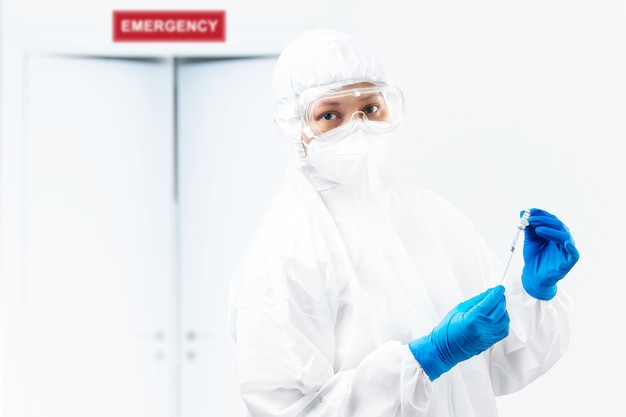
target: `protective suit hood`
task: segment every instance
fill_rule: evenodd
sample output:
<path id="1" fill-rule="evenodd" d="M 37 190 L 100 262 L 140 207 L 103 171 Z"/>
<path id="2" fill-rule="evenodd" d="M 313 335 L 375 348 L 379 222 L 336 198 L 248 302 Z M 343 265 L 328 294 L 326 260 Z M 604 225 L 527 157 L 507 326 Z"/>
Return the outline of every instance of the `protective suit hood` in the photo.
<path id="1" fill-rule="evenodd" d="M 318 88 L 320 92 L 341 86 L 361 82 L 369 82 L 375 84 L 385 83 L 385 78 L 383 68 L 371 52 L 366 49 L 358 40 L 344 33 L 327 29 L 316 29 L 304 33 L 289 44 L 283 51 L 276 64 L 273 80 L 273 92 L 277 102 L 278 110 L 274 117 L 274 122 L 281 145 L 286 152 L 290 160 L 295 161 L 297 166 L 306 170 L 308 165 L 301 141 L 301 122 L 299 116 L 298 101 L 301 93 Z"/>

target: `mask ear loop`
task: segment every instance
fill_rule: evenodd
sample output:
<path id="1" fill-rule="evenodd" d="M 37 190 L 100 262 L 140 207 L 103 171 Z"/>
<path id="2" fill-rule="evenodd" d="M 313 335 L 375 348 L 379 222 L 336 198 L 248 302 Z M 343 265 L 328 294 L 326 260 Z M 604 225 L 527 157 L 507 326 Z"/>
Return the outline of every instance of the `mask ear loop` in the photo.
<path id="1" fill-rule="evenodd" d="M 314 137 L 314 133 L 311 128 L 311 127 L 307 125 L 302 128 L 301 133 L 306 136 L 309 140 L 309 141 Z M 309 146 L 308 143 L 305 142 L 301 136 L 300 141 L 301 145 L 305 155 L 309 154 L 308 153 L 307 151 Z"/>
<path id="2" fill-rule="evenodd" d="M 312 139 L 314 135 L 314 133 L 311 128 L 310 126 L 305 126 L 304 128 L 303 126 L 302 132 L 308 139 Z"/>

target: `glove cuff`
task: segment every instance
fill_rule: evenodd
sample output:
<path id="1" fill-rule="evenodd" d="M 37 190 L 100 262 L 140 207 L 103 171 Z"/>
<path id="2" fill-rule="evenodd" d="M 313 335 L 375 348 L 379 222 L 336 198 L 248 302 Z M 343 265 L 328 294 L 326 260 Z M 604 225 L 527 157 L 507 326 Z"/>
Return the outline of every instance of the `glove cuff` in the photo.
<path id="1" fill-rule="evenodd" d="M 446 363 L 440 356 L 438 351 L 433 343 L 432 343 L 430 335 L 422 337 L 411 342 L 408 346 L 417 362 L 419 363 L 432 382 L 442 374 L 450 370 L 455 365 Z"/>
<path id="2" fill-rule="evenodd" d="M 549 286 L 541 286 L 537 284 L 536 279 L 530 278 L 523 274 L 522 275 L 522 283 L 525 290 L 528 294 L 537 299 L 541 300 L 548 301 L 552 299 L 556 296 L 557 292 L 557 286 L 556 284 Z"/>

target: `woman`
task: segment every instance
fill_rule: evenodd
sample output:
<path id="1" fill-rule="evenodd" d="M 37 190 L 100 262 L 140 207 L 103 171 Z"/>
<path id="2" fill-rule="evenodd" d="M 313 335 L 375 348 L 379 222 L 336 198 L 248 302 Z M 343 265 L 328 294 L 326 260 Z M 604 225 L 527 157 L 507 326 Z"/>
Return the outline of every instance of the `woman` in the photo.
<path id="1" fill-rule="evenodd" d="M 497 416 L 495 396 L 517 391 L 548 370 L 562 355 L 568 343 L 567 301 L 556 286 L 579 258 L 568 229 L 553 214 L 531 208 L 524 247 L 525 265 L 521 280 L 511 279 L 505 288 L 496 284 L 502 266 L 462 213 L 435 194 L 382 176 L 378 169 L 390 145 L 390 134 L 404 117 L 402 91 L 387 82 L 382 69 L 371 53 L 349 35 L 329 30 L 316 30 L 304 33 L 285 48 L 275 67 L 274 88 L 278 109 L 274 122 L 291 160 L 286 179 L 261 226 L 231 292 L 230 329 L 237 346 L 242 396 L 251 416 Z"/>

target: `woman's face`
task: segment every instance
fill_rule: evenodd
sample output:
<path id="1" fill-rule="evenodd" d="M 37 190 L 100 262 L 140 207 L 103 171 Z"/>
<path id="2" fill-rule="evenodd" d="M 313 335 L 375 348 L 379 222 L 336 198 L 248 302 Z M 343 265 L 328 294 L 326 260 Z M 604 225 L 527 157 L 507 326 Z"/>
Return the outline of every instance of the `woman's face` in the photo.
<path id="1" fill-rule="evenodd" d="M 390 113 L 388 104 L 382 91 L 373 84 L 362 82 L 341 87 L 311 102 L 306 108 L 303 123 L 304 127 L 309 127 L 307 131 L 313 133 L 312 135 L 302 134 L 302 139 L 307 145 L 314 135 L 326 133 L 356 119 L 366 118 L 370 121 L 385 122 L 390 121 Z"/>

